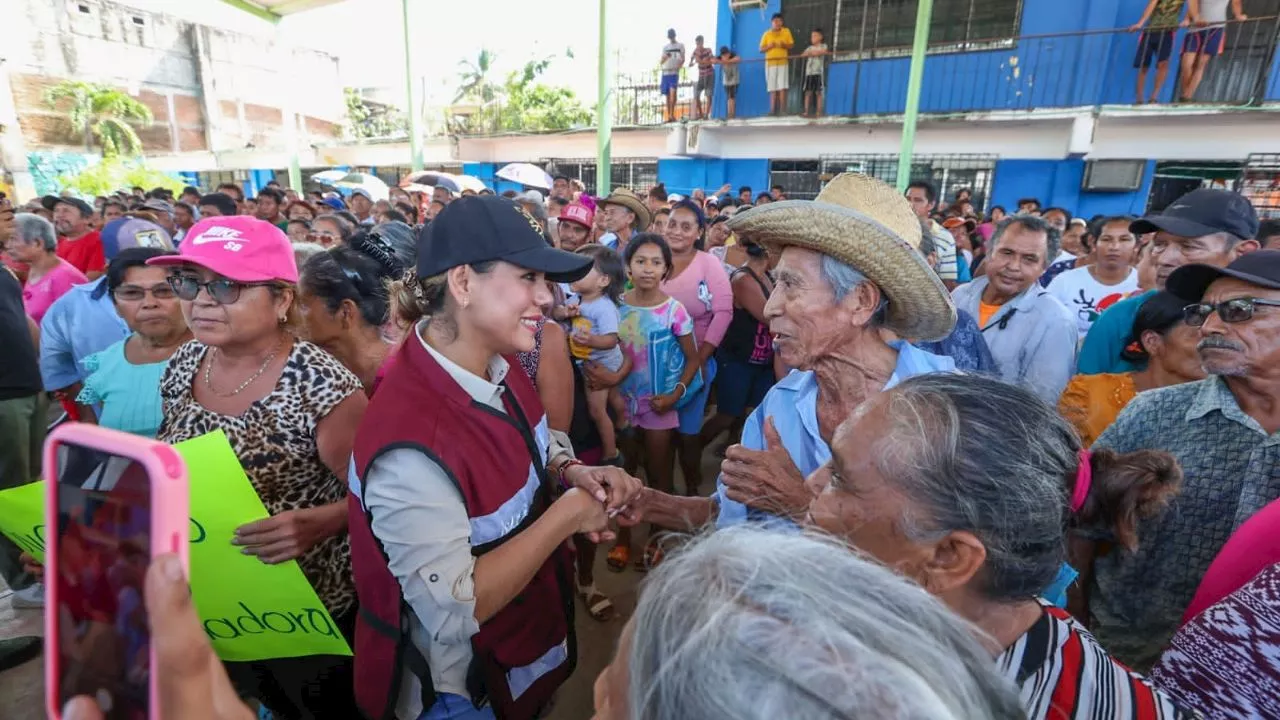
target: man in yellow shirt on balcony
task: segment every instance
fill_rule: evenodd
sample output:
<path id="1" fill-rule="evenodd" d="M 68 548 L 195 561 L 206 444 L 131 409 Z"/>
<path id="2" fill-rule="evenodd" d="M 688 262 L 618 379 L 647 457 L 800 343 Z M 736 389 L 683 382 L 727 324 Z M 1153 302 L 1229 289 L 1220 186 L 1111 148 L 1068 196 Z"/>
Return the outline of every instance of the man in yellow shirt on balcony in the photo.
<path id="1" fill-rule="evenodd" d="M 765 53 L 766 65 L 766 83 L 770 98 L 770 114 L 779 114 L 786 106 L 786 95 L 789 88 L 789 70 L 788 59 L 789 51 L 795 44 L 790 30 L 783 25 L 783 17 L 781 13 L 775 13 L 772 17 L 770 30 L 763 33 L 760 44 L 760 50 Z"/>

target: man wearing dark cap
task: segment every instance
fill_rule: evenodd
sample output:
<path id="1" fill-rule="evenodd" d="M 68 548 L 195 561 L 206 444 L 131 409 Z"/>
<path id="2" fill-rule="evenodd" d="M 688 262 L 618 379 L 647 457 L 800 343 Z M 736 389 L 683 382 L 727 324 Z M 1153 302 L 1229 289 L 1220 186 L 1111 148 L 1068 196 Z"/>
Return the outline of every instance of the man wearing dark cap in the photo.
<path id="1" fill-rule="evenodd" d="M 1095 560 L 1093 578 L 1085 592 L 1093 620 L 1091 630 L 1116 658 L 1144 672 L 1159 654 L 1177 627 L 1208 567 L 1231 534 L 1252 515 L 1280 495 L 1280 347 L 1280 251 L 1270 250 L 1243 254 L 1227 265 L 1185 264 L 1167 276 L 1166 289 L 1186 302 L 1185 323 L 1200 330 L 1199 357 L 1208 376 L 1205 380 L 1140 392 L 1093 446 L 1123 453 L 1141 450 L 1167 450 L 1178 459 L 1184 475 L 1178 497 L 1165 513 L 1139 522 L 1140 548 L 1135 552 L 1114 552 Z"/>
<path id="2" fill-rule="evenodd" d="M 1111 306 L 1091 326 L 1079 354 L 1078 372 L 1082 374 L 1134 372 L 1142 367 L 1120 357 L 1124 347 L 1130 343 L 1133 323 L 1142 304 L 1151 293 L 1164 289 L 1171 273 L 1184 264 L 1197 263 L 1223 267 L 1242 255 L 1258 249 L 1256 238 L 1259 223 L 1256 211 L 1245 197 L 1237 193 L 1214 189 L 1197 189 L 1179 198 L 1162 212 L 1134 221 L 1129 228 L 1136 235 L 1153 233 L 1151 256 L 1157 272 L 1155 289 Z"/>
<path id="3" fill-rule="evenodd" d="M 46 197 L 42 204 L 53 212 L 53 223 L 59 235 L 58 245 L 56 251 L 57 256 L 65 260 L 82 272 L 91 280 L 100 277 L 105 270 L 105 264 L 100 233 L 91 229 L 94 212 L 93 207 L 83 200 L 73 197 L 57 197 L 51 208 Z"/>
<path id="4" fill-rule="evenodd" d="M 143 210 L 148 211 L 155 217 L 156 223 L 162 227 L 172 237 L 176 230 L 173 205 L 164 199 L 154 198 L 145 202 L 142 207 Z"/>

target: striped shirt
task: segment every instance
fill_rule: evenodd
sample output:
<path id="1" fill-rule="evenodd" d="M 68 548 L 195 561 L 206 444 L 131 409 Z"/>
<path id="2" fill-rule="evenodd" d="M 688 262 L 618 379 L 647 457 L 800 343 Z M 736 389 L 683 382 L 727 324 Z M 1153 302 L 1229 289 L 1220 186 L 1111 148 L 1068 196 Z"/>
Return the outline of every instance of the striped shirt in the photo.
<path id="1" fill-rule="evenodd" d="M 938 262 L 936 270 L 940 278 L 945 281 L 958 281 L 958 265 L 956 257 L 957 252 L 954 238 L 951 233 L 934 221 L 930 221 L 931 227 L 931 235 L 934 242 Z"/>
<path id="2" fill-rule="evenodd" d="M 1192 720 L 1200 717 L 1196 712 L 1177 707 L 1170 697 L 1108 655 L 1088 631 L 1076 622 L 1068 612 L 1040 601 L 1045 611 L 1036 623 L 998 658 L 998 670 L 1020 688 L 1020 698 L 1030 720 Z"/>

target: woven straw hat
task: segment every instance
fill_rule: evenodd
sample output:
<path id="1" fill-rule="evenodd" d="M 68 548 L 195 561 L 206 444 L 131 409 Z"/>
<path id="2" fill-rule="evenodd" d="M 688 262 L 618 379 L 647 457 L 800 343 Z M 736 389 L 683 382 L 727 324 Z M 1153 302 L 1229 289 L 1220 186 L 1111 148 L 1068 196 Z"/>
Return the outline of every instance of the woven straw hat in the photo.
<path id="1" fill-rule="evenodd" d="M 917 250 L 922 237 L 919 221 L 903 196 L 886 183 L 866 175 L 847 173 L 834 177 L 813 201 L 791 200 L 770 203 L 733 216 L 727 223 L 732 230 L 776 252 L 789 245 L 804 247 L 835 258 L 858 270 L 879 287 L 889 302 L 886 326 L 905 339 L 932 341 L 948 336 L 956 323 L 956 311 L 948 291 Z"/>
<path id="2" fill-rule="evenodd" d="M 652 222 L 652 215 L 641 197 L 632 190 L 625 188 L 619 188 L 612 191 L 609 196 L 597 201 L 601 205 L 616 204 L 633 212 L 637 217 L 638 232 L 645 232 Z"/>

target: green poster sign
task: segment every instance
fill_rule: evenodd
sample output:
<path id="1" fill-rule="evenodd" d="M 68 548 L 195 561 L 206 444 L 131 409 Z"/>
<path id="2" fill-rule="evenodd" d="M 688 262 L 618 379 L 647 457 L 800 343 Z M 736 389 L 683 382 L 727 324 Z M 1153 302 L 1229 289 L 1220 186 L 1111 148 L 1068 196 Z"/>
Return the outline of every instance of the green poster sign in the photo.
<path id="1" fill-rule="evenodd" d="M 322 654 L 351 655 L 351 650 L 295 561 L 269 566 L 230 543 L 237 527 L 269 516 L 241 467 L 224 434 L 220 430 L 173 446 L 185 459 L 190 477 L 190 564 L 192 593 L 203 625 L 219 658 L 230 661 L 248 661 Z M 44 557 L 43 484 L 39 482 L 0 492 L 0 532 L 40 559 Z"/>

